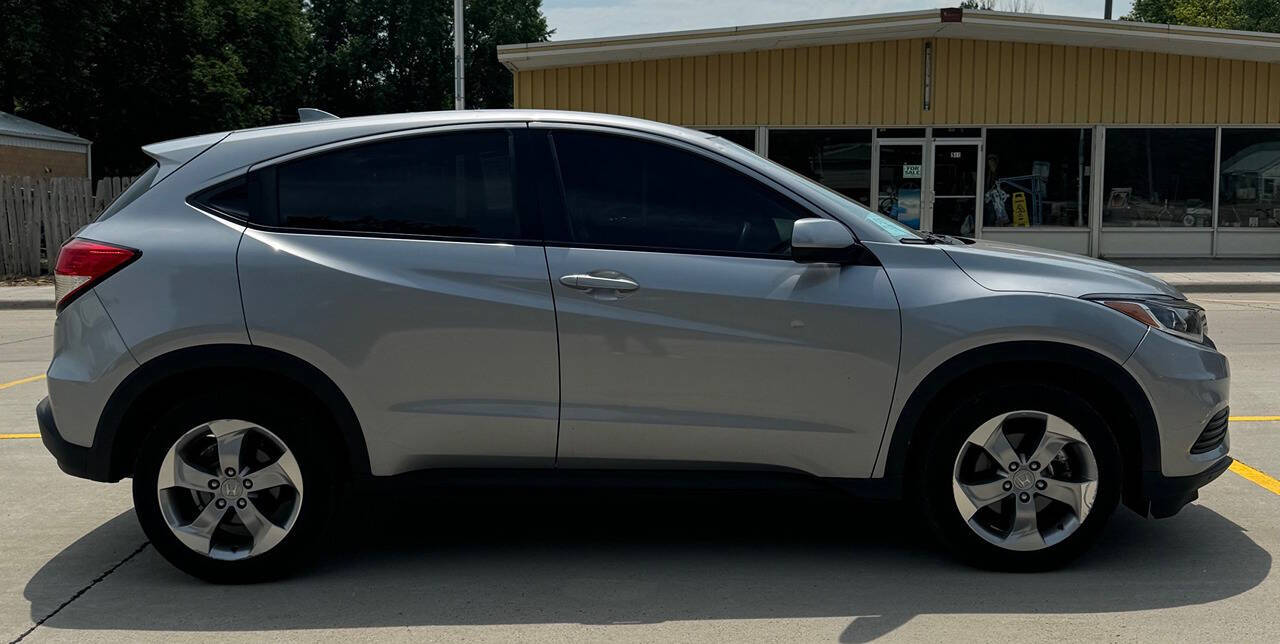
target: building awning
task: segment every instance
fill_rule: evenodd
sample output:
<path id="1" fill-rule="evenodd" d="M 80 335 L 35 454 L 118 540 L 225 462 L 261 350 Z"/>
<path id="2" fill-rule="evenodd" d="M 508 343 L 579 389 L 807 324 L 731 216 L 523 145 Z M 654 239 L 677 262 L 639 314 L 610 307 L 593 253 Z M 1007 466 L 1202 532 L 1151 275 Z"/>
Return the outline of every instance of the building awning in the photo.
<path id="1" fill-rule="evenodd" d="M 626 61 L 645 60 L 822 45 L 916 38 L 950 38 L 1083 46 L 1280 63 L 1280 34 L 1226 30 L 1126 21 L 975 10 L 964 10 L 959 21 L 943 21 L 939 9 L 897 13 L 614 37 L 503 45 L 498 47 L 498 59 L 512 71 Z"/>

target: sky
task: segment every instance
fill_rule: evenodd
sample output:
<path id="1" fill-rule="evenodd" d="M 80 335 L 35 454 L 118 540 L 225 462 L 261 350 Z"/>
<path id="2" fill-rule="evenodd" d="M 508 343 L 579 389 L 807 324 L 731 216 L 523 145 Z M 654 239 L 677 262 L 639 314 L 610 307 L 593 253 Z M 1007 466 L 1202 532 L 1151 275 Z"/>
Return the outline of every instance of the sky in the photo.
<path id="1" fill-rule="evenodd" d="M 895 0 L 543 0 L 543 10 L 555 32 L 551 40 L 560 40 L 741 25 L 905 11 L 956 5 L 961 1 Z M 1032 0 L 1038 7 L 1038 13 L 1102 18 L 1105 0 Z M 1129 11 L 1131 0 L 1114 0 L 1113 17 L 1122 16 Z"/>

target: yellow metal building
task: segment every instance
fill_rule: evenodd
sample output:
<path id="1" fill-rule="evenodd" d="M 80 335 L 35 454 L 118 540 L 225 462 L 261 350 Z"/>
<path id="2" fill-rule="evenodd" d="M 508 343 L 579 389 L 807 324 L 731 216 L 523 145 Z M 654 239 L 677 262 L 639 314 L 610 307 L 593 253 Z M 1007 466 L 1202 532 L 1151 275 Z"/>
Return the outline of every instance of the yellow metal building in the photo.
<path id="1" fill-rule="evenodd" d="M 1024 243 L 1103 256 L 1280 256 L 1280 70 L 1280 35 L 1089 19 L 979 11 L 931 10 L 848 18 L 499 47 L 499 59 L 514 73 L 515 107 L 595 111 L 640 117 L 713 131 L 826 184 L 904 223 L 940 232 Z"/>

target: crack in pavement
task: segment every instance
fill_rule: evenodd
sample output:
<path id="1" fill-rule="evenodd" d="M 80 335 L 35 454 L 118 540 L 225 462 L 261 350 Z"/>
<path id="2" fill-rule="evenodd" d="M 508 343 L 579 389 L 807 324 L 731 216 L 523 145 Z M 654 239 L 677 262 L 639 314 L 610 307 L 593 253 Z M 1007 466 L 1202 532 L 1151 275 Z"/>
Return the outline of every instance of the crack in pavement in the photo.
<path id="1" fill-rule="evenodd" d="M 138 548 L 91 581 L 47 615 L 39 619 L 28 629 L 10 642 L 10 644 L 17 644 L 46 622 L 83 595 L 94 586 L 103 580 L 140 553 L 149 545 L 149 541 L 144 541 Z"/>
<path id="2" fill-rule="evenodd" d="M 33 340 L 51 338 L 52 334 L 47 335 L 37 336 L 32 337 L 0 342 L 0 346 L 25 342 Z"/>

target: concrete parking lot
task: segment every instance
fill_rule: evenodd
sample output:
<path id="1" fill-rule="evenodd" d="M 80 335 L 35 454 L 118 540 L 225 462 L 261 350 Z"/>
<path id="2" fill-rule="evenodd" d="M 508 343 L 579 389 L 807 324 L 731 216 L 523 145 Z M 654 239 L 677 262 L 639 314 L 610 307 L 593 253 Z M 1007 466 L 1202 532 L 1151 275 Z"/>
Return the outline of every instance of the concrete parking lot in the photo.
<path id="1" fill-rule="evenodd" d="M 128 484 L 104 485 L 63 476 L 36 437 L 33 408 L 45 392 L 41 378 L 51 351 L 52 310 L 0 310 L 0 441 L 0 641 L 231 641 L 273 639 L 437 640 L 860 641 L 875 639 L 1070 639 L 1142 641 L 1274 641 L 1280 630 L 1280 573 L 1273 572 L 1280 545 L 1280 475 L 1280 292 L 1194 293 L 1210 313 L 1211 333 L 1233 362 L 1232 455 L 1263 474 L 1233 469 L 1203 491 L 1201 499 L 1170 520 L 1145 521 L 1121 509 L 1094 550 L 1065 571 L 1032 575 L 984 573 L 954 563 L 921 536 L 907 510 L 823 495 L 724 493 L 475 492 L 351 499 L 339 512 L 326 559 L 308 573 L 283 582 L 243 587 L 209 586 L 175 571 L 149 547 L 134 519 Z"/>

